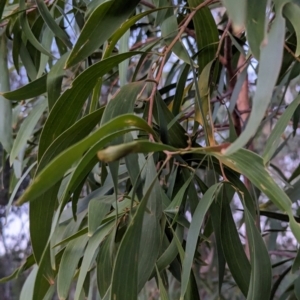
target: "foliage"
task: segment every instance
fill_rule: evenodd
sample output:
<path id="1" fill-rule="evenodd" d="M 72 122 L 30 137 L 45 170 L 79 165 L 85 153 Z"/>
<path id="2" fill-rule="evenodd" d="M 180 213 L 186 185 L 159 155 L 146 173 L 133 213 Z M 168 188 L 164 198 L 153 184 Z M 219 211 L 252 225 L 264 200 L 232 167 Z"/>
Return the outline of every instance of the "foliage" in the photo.
<path id="1" fill-rule="evenodd" d="M 70 1 L 1 1 L 0 8 L 1 39 L 0 72 L 0 141 L 5 151 L 2 161 L 9 160 L 15 171 L 11 179 L 11 196 L 7 206 L 8 211 L 20 186 L 29 174 L 33 181 L 14 204 L 19 205 L 29 202 L 30 233 L 32 253 L 18 270 L 2 282 L 14 278 L 24 271 L 33 268 L 23 287 L 20 299 L 32 300 L 51 299 L 56 293 L 60 299 L 67 299 L 75 282 L 74 299 L 142 299 L 144 289 L 155 282 L 161 299 L 229 299 L 246 297 L 250 299 L 300 298 L 299 283 L 299 256 L 296 252 L 296 243 L 300 242 L 300 225 L 293 205 L 298 199 L 300 167 L 288 178 L 272 164 L 275 158 L 287 145 L 289 139 L 296 136 L 300 115 L 298 95 L 287 107 L 284 101 L 286 93 L 299 74 L 300 32 L 298 1 L 226 0 L 151 1 L 92 0 Z M 279 222 L 284 222 L 284 230 L 291 230 L 294 240 L 288 260 L 278 260 L 278 256 L 271 256 L 275 246 L 270 242 L 285 236 Z M 9 72 L 26 73 L 26 83 L 17 89 L 9 91 Z M 261 151 L 255 151 L 255 142 L 270 125 L 272 131 Z M 249 88 L 248 72 L 254 75 L 253 88 Z M 287 127 L 292 124 L 292 133 L 282 141 Z M 287 277 L 285 289 L 280 289 L 280 283 Z M 278 171 L 276 178 L 270 173 L 271 167 Z M 174 283 L 179 293 L 174 293 Z"/>

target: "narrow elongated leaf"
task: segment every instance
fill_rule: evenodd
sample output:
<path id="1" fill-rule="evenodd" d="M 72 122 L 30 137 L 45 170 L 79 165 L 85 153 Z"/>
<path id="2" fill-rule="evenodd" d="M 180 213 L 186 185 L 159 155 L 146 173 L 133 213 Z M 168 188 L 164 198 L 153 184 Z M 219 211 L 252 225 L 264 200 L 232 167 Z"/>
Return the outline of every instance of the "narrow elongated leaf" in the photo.
<path id="1" fill-rule="evenodd" d="M 147 202 L 146 212 L 143 218 L 142 229 L 140 241 L 140 247 L 138 255 L 139 259 L 138 272 L 138 292 L 142 289 L 153 272 L 155 267 L 155 263 L 159 254 L 161 239 L 160 221 L 162 213 L 161 195 L 164 193 L 157 178 L 157 172 L 153 157 L 151 155 L 147 160 L 141 177 L 145 176 L 144 193 L 147 197 L 148 190 L 152 189 Z M 144 249 L 149 250 L 145 253 Z"/>
<path id="2" fill-rule="evenodd" d="M 216 204 L 220 206 L 221 212 L 221 240 L 224 256 L 227 262 L 229 268 L 234 279 L 244 296 L 247 296 L 250 281 L 251 271 L 251 267 L 244 250 L 236 228 L 236 226 L 232 214 L 229 203 L 230 199 L 229 199 L 226 194 L 221 203 Z"/>
<path id="3" fill-rule="evenodd" d="M 137 54 L 139 52 L 131 52 L 122 54 L 106 59 L 95 64 L 90 67 L 83 72 L 72 82 L 72 86 L 64 92 L 56 102 L 44 126 L 40 139 L 38 156 L 39 160 L 46 150 L 55 139 L 75 122 L 80 112 L 85 101 L 100 77 L 107 73 L 115 66 L 116 66 L 125 59 Z M 68 108 L 72 107 L 72 109 Z"/>
<path id="4" fill-rule="evenodd" d="M 165 210 L 167 212 L 179 213 L 178 212 L 179 210 L 185 194 L 192 180 L 193 180 L 194 174 L 192 174 L 185 182 L 181 187 L 175 196 L 170 204 Z"/>
<path id="5" fill-rule="evenodd" d="M 4 92 L 2 93 L 3 97 L 4 97 L 9 100 L 20 101 L 36 97 L 46 92 L 46 85 L 47 75 L 45 75 L 41 77 L 16 90 L 8 92 Z"/>
<path id="6" fill-rule="evenodd" d="M 100 121 L 103 114 L 104 108 L 101 108 L 90 114 L 81 119 L 72 126 L 57 138 L 50 146 L 42 157 L 39 163 L 39 170 L 43 169 L 53 158 L 66 149 L 82 139 L 89 135 L 92 130 Z"/>
<path id="7" fill-rule="evenodd" d="M 30 137 L 38 121 L 45 110 L 47 106 L 47 103 L 46 99 L 44 99 L 37 104 L 36 104 L 30 113 L 23 122 L 18 132 L 11 151 L 10 158 L 10 163 L 12 164 L 15 159 L 24 146 L 25 147 L 27 143 L 27 141 Z"/>
<path id="8" fill-rule="evenodd" d="M 268 139 L 266 144 L 264 148 L 263 159 L 265 165 L 272 157 L 278 147 L 280 140 L 281 135 L 283 134 L 285 129 L 292 117 L 295 110 L 296 110 L 300 103 L 300 96 L 298 96 L 288 107 L 284 112 L 277 122 Z"/>
<path id="9" fill-rule="evenodd" d="M 247 1 L 247 5 L 246 12 L 247 10 L 246 19 L 247 19 L 246 24 L 246 29 L 249 45 L 254 56 L 258 59 L 259 57 L 261 44 L 264 40 L 267 28 L 266 23 L 267 22 L 266 13 L 267 0 L 256 0 L 252 1 Z"/>
<path id="10" fill-rule="evenodd" d="M 108 222 L 110 223 L 103 224 L 97 231 L 90 239 L 88 243 L 87 247 L 85 251 L 78 279 L 75 293 L 74 300 L 79 300 L 80 298 L 81 291 L 83 287 L 84 281 L 87 275 L 87 273 L 93 260 L 94 258 L 95 260 L 95 253 L 100 244 L 113 228 L 115 226 L 115 222 Z"/>
<path id="11" fill-rule="evenodd" d="M 158 285 L 160 293 L 160 296 L 161 300 L 168 300 L 169 298 L 166 288 L 164 286 L 162 279 L 160 275 L 160 273 L 156 265 L 156 272 L 158 279 Z"/>
<path id="12" fill-rule="evenodd" d="M 256 154 L 250 151 L 243 149 L 241 149 L 233 154 L 224 156 L 219 154 L 214 155 L 219 158 L 221 162 L 244 175 L 259 189 L 269 197 L 272 202 L 281 210 L 286 213 L 289 217 L 289 222 L 292 231 L 296 238 L 299 243 L 300 241 L 300 226 L 294 218 L 293 213 L 291 207 L 291 202 L 286 193 L 277 185 L 264 166 L 262 158 Z"/>
<path id="13" fill-rule="evenodd" d="M 129 60 L 125 60 L 119 64 L 119 70 L 120 86 L 124 86 L 127 82 Z M 127 30 L 121 38 L 120 41 L 119 51 L 122 53 L 130 51 L 129 50 L 129 46 L 130 30 Z"/>
<path id="14" fill-rule="evenodd" d="M 219 36 L 218 28 L 210 10 L 208 7 L 204 7 L 198 11 L 193 18 L 194 29 L 195 28 L 197 46 L 199 51 L 198 60 L 199 72 L 201 73 L 206 65 L 213 60 L 214 60 L 218 46 Z M 203 0 L 200 1 L 196 0 L 188 0 L 189 6 L 192 7 L 196 7 L 201 3 L 203 3 Z M 205 30 L 202 29 L 205 28 Z"/>
<path id="15" fill-rule="evenodd" d="M 24 284 L 22 288 L 20 296 L 20 300 L 25 300 L 32 299 L 33 295 L 33 291 L 35 278 L 38 270 L 38 268 L 36 264 L 31 271 Z"/>
<path id="16" fill-rule="evenodd" d="M 108 213 L 111 206 L 111 203 L 107 203 L 102 201 L 99 201 L 99 199 L 94 199 L 89 202 L 88 213 L 88 236 L 92 236 L 102 222 L 103 219 L 107 213 Z"/>
<path id="17" fill-rule="evenodd" d="M 245 145 L 256 132 L 258 128 L 272 97 L 272 92 L 277 80 L 280 70 L 284 47 L 283 47 L 285 35 L 285 20 L 281 14 L 281 9 L 278 9 L 276 16 L 269 33 L 266 38 L 266 42 L 262 47 L 260 55 L 260 60 L 257 83 L 257 86 L 253 101 L 253 105 L 246 128 L 234 143 L 226 149 L 226 155 L 230 155 Z"/>
<path id="18" fill-rule="evenodd" d="M 66 63 L 67 68 L 75 64 L 80 62 L 90 55 L 104 43 L 121 25 L 130 15 L 133 11 L 139 1 L 135 0 L 128 2 L 121 0 L 115 0 L 113 1 L 107 1 L 98 6 L 92 13 L 88 19 L 75 45 L 72 50 L 68 59 Z"/>
<path id="19" fill-rule="evenodd" d="M 133 115 L 124 115 L 112 120 L 100 128 L 92 134 L 76 144 L 69 148 L 52 160 L 53 161 L 37 175 L 32 183 L 18 201 L 19 205 L 27 201 L 32 201 L 47 190 L 56 183 L 61 180 L 64 174 L 71 166 L 74 162 L 81 158 L 86 150 L 101 139 L 103 143 L 102 147 L 109 142 L 111 134 L 114 132 L 118 132 L 123 133 L 122 129 L 126 128 L 129 130 L 144 130 L 155 135 L 155 134 L 145 121 Z"/>
<path id="20" fill-rule="evenodd" d="M 251 278 L 248 293 L 246 298 L 250 300 L 255 299 L 270 299 L 272 277 L 270 257 L 266 247 L 262 238 L 248 209 L 245 206 L 245 214 L 247 234 L 249 241 L 250 250 L 251 266 Z"/>
<path id="21" fill-rule="evenodd" d="M 72 43 L 70 41 L 68 36 L 64 30 L 58 25 L 49 11 L 44 1 L 40 0 L 35 0 L 35 2 L 42 17 L 47 25 L 55 35 L 55 36 L 59 38 L 70 48 L 72 47 Z"/>
<path id="22" fill-rule="evenodd" d="M 48 100 L 49 110 L 51 110 L 56 101 L 59 97 L 61 93 L 61 88 L 63 77 L 65 72 L 63 68 L 63 67 L 68 56 L 68 53 L 65 53 L 56 63 L 51 69 L 47 76 L 46 84 L 47 90 Z"/>
<path id="23" fill-rule="evenodd" d="M 38 40 L 35 36 L 30 26 L 28 21 L 26 12 L 22 12 L 24 13 L 21 13 L 19 18 L 20 22 L 20 25 L 26 37 L 30 42 L 33 47 L 40 52 L 50 57 L 53 57 L 51 53 L 46 49 L 44 47 Z M 25 0 L 20 0 L 20 10 L 26 10 Z"/>
<path id="24" fill-rule="evenodd" d="M 286 19 L 290 21 L 294 28 L 296 35 L 297 41 L 297 45 L 295 53 L 295 56 L 299 56 L 300 54 L 300 22 L 299 17 L 300 9 L 299 5 L 300 3 L 296 4 L 297 3 L 292 3 L 292 1 L 288 1 L 290 2 L 283 6 L 283 14 L 286 18 Z"/>
<path id="25" fill-rule="evenodd" d="M 161 10 L 165 11 L 166 8 L 163 7 L 155 9 L 151 10 L 152 9 L 143 12 L 139 14 L 133 16 L 122 24 L 120 28 L 117 30 L 115 32 L 110 38 L 109 40 L 109 44 L 105 50 L 104 57 L 109 57 L 117 43 L 121 38 L 130 28 L 132 26 L 137 22 L 144 17 L 149 15 L 150 14 Z"/>
<path id="26" fill-rule="evenodd" d="M 157 182 L 157 175 L 150 185 L 138 207 L 136 212 L 131 221 L 122 240 L 118 250 L 113 269 L 111 291 L 110 299 L 137 299 L 138 293 L 138 274 L 139 272 L 138 267 L 141 235 L 143 226 L 144 214 L 148 213 L 146 209 L 149 198 Z M 143 252 L 143 255 L 148 256 L 147 252 Z"/>
<path id="27" fill-rule="evenodd" d="M 5 150 L 9 153 L 11 149 L 12 145 L 12 107 L 10 103 L 0 94 L 0 142 Z M 9 79 L 9 75 L 7 61 L 7 47 L 5 34 L 0 34 L 0 75 L 1 73 L 0 80 L 0 91 L 6 91 L 10 89 Z"/>
<path id="28" fill-rule="evenodd" d="M 194 257 L 199 234 L 206 214 L 211 204 L 214 199 L 215 194 L 220 187 L 222 185 L 218 183 L 210 187 L 207 191 L 203 196 L 198 205 L 193 215 L 192 221 L 188 233 L 185 254 L 182 269 L 181 298 L 179 299 L 183 299 L 186 292 L 190 276 L 190 274 Z"/>
<path id="29" fill-rule="evenodd" d="M 35 263 L 34 257 L 31 253 L 31 255 L 27 257 L 24 263 L 10 275 L 6 277 L 4 277 L 0 279 L 0 283 L 4 283 L 9 281 L 13 279 L 18 277 L 22 272 L 27 270 L 32 267 Z"/>
<path id="30" fill-rule="evenodd" d="M 104 296 L 107 292 L 108 291 L 111 284 L 111 280 L 113 263 L 113 258 L 112 256 L 113 254 L 111 250 L 113 240 L 115 237 L 116 232 L 112 230 L 109 235 L 104 241 L 101 245 L 97 258 L 96 263 L 97 261 L 97 279 L 98 289 L 101 297 L 105 297 Z"/>
<path id="31" fill-rule="evenodd" d="M 85 247 L 88 240 L 88 238 L 86 235 L 78 238 L 70 242 L 67 246 L 62 257 L 58 273 L 57 285 L 57 289 L 58 295 L 60 300 L 67 299 L 69 291 L 75 271 L 77 268 L 78 263 L 81 257 L 83 256 Z"/>

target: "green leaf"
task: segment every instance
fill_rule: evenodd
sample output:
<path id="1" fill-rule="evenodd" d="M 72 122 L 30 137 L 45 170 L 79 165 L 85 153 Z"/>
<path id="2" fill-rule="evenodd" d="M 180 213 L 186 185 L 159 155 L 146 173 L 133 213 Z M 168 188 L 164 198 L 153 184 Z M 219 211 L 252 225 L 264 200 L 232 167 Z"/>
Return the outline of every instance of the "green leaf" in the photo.
<path id="1" fill-rule="evenodd" d="M 112 162 L 118 160 L 123 157 L 131 153 L 145 153 L 163 151 L 176 151 L 176 149 L 170 146 L 162 144 L 154 143 L 146 141 L 135 141 L 128 143 L 114 146 L 110 146 L 103 150 L 98 151 L 97 155 L 99 159 L 100 160 L 106 162 Z"/>
<path id="2" fill-rule="evenodd" d="M 149 279 L 154 270 L 156 261 L 159 254 L 161 239 L 161 226 L 160 222 L 162 211 L 161 197 L 164 192 L 161 187 L 157 178 L 157 172 L 153 157 L 154 156 L 149 156 L 147 160 L 141 176 L 143 178 L 145 175 L 144 194 L 146 196 L 149 189 L 152 189 L 147 202 L 146 212 L 144 215 L 141 231 L 140 245 L 138 257 L 139 257 L 138 274 L 138 283 L 137 287 L 139 292 L 144 286 Z M 144 252 L 146 248 L 148 252 Z"/>
<path id="3" fill-rule="evenodd" d="M 46 92 L 46 87 L 47 75 L 45 75 L 41 77 L 16 90 L 8 92 L 5 92 L 1 93 L 5 98 L 9 100 L 20 101 L 33 98 L 38 96 Z"/>
<path id="4" fill-rule="evenodd" d="M 137 299 L 138 293 L 138 288 L 137 290 L 138 282 L 139 265 L 138 263 L 140 259 L 139 255 L 144 216 L 146 214 L 148 214 L 146 207 L 149 199 L 157 182 L 157 175 L 150 185 L 143 198 L 139 204 L 135 213 L 130 222 L 119 247 L 113 269 L 111 291 L 111 300 L 116 299 Z M 143 251 L 143 255 L 146 256 L 151 255 L 147 251 Z"/>
<path id="5" fill-rule="evenodd" d="M 250 151 L 243 149 L 241 149 L 233 154 L 224 156 L 219 154 L 213 154 L 223 163 L 233 169 L 244 175 L 274 203 L 277 207 L 288 215 L 290 220 L 289 223 L 292 231 L 294 235 L 298 242 L 300 242 L 300 225 L 295 221 L 291 207 L 291 202 L 286 193 L 278 186 L 274 180 L 270 175 L 267 170 L 264 166 L 262 158 L 256 154 Z"/>
<path id="6" fill-rule="evenodd" d="M 90 55 L 104 43 L 121 25 L 131 14 L 139 1 L 135 0 L 128 2 L 120 0 L 116 0 L 114 1 L 107 1 L 101 4 L 93 11 L 85 24 L 77 41 L 72 50 L 68 59 L 66 63 L 66 69 L 80 62 L 86 58 Z"/>
<path id="7" fill-rule="evenodd" d="M 174 97 L 173 105 L 172 110 L 173 115 L 177 116 L 180 112 L 183 100 L 185 89 L 185 87 L 190 70 L 190 65 L 188 64 L 186 64 L 184 68 L 182 70 L 178 78 L 178 80 Z"/>
<path id="8" fill-rule="evenodd" d="M 47 25 L 49 27 L 56 37 L 60 38 L 65 44 L 66 46 L 70 48 L 72 47 L 72 43 L 70 41 L 68 36 L 64 30 L 58 25 L 49 11 L 44 1 L 40 0 L 35 0 L 35 2 L 41 15 L 41 16 Z"/>
<path id="9" fill-rule="evenodd" d="M 10 102 L 8 101 L 0 94 L 0 142 L 7 153 L 9 153 L 11 150 L 13 138 L 12 137 L 12 107 Z M 0 75 L 1 73 L 0 80 L 0 89 L 1 91 L 10 89 L 9 76 L 7 61 L 7 48 L 6 37 L 4 33 L 0 35 Z"/>
<path id="10" fill-rule="evenodd" d="M 103 219 L 108 212 L 109 212 L 111 205 L 111 203 L 102 201 L 99 199 L 93 199 L 89 202 L 88 211 L 88 236 L 92 236 L 101 224 Z"/>
<path id="11" fill-rule="evenodd" d="M 32 254 L 28 256 L 23 264 L 10 275 L 6 277 L 4 277 L 0 279 L 0 283 L 4 283 L 9 281 L 15 278 L 19 278 L 18 277 L 22 272 L 27 270 L 32 267 L 35 263 L 34 257 Z"/>
<path id="12" fill-rule="evenodd" d="M 100 77 L 104 75 L 121 62 L 126 59 L 141 52 L 131 52 L 114 56 L 94 64 L 83 72 L 72 82 L 72 86 L 63 93 L 56 102 L 48 117 L 41 134 L 39 145 L 39 150 L 38 154 L 39 160 L 46 150 L 50 145 L 58 136 L 72 125 L 76 121 L 79 114 L 85 101 Z M 72 107 L 72 109 L 68 108 Z"/>
<path id="13" fill-rule="evenodd" d="M 61 87 L 63 79 L 65 72 L 63 68 L 63 67 L 68 56 L 68 53 L 63 54 L 61 57 L 51 69 L 47 76 L 46 83 L 48 99 L 49 111 L 51 110 L 56 101 L 59 97 L 61 93 Z"/>
<path id="14" fill-rule="evenodd" d="M 105 50 L 104 56 L 105 58 L 110 56 L 115 47 L 117 43 L 126 32 L 141 19 L 146 16 L 147 16 L 152 13 L 158 11 L 165 10 L 165 7 L 145 11 L 132 17 L 123 23 L 119 29 L 115 31 L 113 35 L 111 36 L 109 40 L 109 44 Z M 126 52 L 128 51 L 123 51 Z"/>
<path id="15" fill-rule="evenodd" d="M 84 281 L 87 275 L 87 273 L 90 268 L 92 262 L 95 258 L 95 254 L 100 244 L 109 233 L 114 228 L 115 224 L 116 223 L 112 221 L 102 225 L 89 240 L 87 247 L 84 253 L 84 256 L 82 262 L 78 279 L 75 292 L 74 299 L 75 300 L 79 300 L 80 298 L 80 294 L 83 287 Z"/>
<path id="16" fill-rule="evenodd" d="M 229 202 L 232 199 L 228 196 L 230 189 L 225 189 L 224 197 L 220 203 L 216 204 L 220 206 L 221 212 L 221 240 L 224 256 L 226 260 L 231 273 L 234 279 L 244 296 L 246 296 L 248 292 L 249 285 L 251 273 L 251 267 L 246 255 L 242 244 L 240 240 L 232 214 Z M 233 194 L 231 191 L 231 197 Z"/>
<path id="17" fill-rule="evenodd" d="M 40 170 L 44 168 L 51 160 L 63 151 L 81 140 L 91 133 L 93 129 L 100 121 L 104 111 L 104 108 L 101 108 L 90 114 L 84 117 L 77 122 L 67 130 L 58 137 L 49 147 L 45 153 L 40 160 L 38 166 Z"/>
<path id="18" fill-rule="evenodd" d="M 129 59 L 125 60 L 119 64 L 119 71 L 120 85 L 121 87 L 125 85 L 127 83 L 128 69 L 129 63 Z M 129 44 L 130 34 L 130 30 L 127 30 L 121 38 L 120 40 L 119 51 L 122 53 L 128 52 L 129 50 Z"/>
<path id="19" fill-rule="evenodd" d="M 31 185 L 26 190 L 18 201 L 18 206 L 25 202 L 33 200 L 48 190 L 52 186 L 60 180 L 61 180 L 64 174 L 71 166 L 75 162 L 82 157 L 86 150 L 97 142 L 102 141 L 103 145 L 99 145 L 99 148 L 101 148 L 112 139 L 110 137 L 115 135 L 112 133 L 117 133 L 121 134 L 125 131 L 136 130 L 144 130 L 155 135 L 155 134 L 145 121 L 133 115 L 124 115 L 110 121 L 110 122 L 101 127 L 92 134 L 66 150 L 52 160 L 35 178 Z"/>
<path id="20" fill-rule="evenodd" d="M 277 9 L 276 17 L 266 38 L 266 44 L 262 46 L 260 54 L 260 59 L 256 91 L 253 100 L 253 104 L 248 122 L 246 128 L 234 143 L 225 150 L 226 155 L 229 155 L 233 153 L 244 146 L 255 133 L 258 128 L 272 97 L 272 93 L 278 77 L 280 70 L 284 47 L 285 31 L 285 20 L 281 14 L 281 9 Z"/>
<path id="21" fill-rule="evenodd" d="M 234 28 L 237 32 L 240 32 L 244 28 L 246 16 L 247 1 L 245 0 L 241 0 L 237 1 L 233 0 L 223 0 L 224 6 L 226 7 L 227 13 L 230 19 L 232 19 Z"/>
<path id="22" fill-rule="evenodd" d="M 127 113 L 133 113 L 134 111 L 135 102 L 136 102 L 145 85 L 145 81 L 140 81 L 138 82 L 133 82 L 121 87 L 120 91 L 116 95 L 116 96 L 111 99 L 106 106 L 101 122 L 102 125 L 106 123 L 112 119 L 118 116 L 123 115 Z"/>
<path id="23" fill-rule="evenodd" d="M 266 12 L 268 0 L 253 0 L 251 1 L 247 1 L 246 16 L 246 29 L 249 45 L 254 56 L 259 60 L 260 52 L 260 47 L 264 40 L 265 36 L 267 32 L 267 23 Z"/>
<path id="24" fill-rule="evenodd" d="M 46 99 L 44 99 L 38 103 L 34 106 L 32 110 L 26 118 L 21 125 L 20 129 L 19 129 L 10 154 L 10 163 L 11 165 L 19 153 L 26 145 L 28 140 L 32 134 L 33 131 L 36 125 L 47 106 L 47 102 Z"/>
<path id="25" fill-rule="evenodd" d="M 158 280 L 158 285 L 160 293 L 160 296 L 161 300 L 168 300 L 169 298 L 167 291 L 164 285 L 158 269 L 156 265 L 156 272 Z"/>
<path id="26" fill-rule="evenodd" d="M 31 28 L 30 27 L 27 17 L 27 15 L 26 11 L 22 13 L 19 15 L 20 25 L 24 33 L 24 34 L 33 47 L 40 52 L 50 57 L 53 57 L 51 53 L 46 49 L 44 47 L 38 40 L 35 36 Z M 24 10 L 26 9 L 25 0 L 20 0 L 20 10 Z"/>
<path id="27" fill-rule="evenodd" d="M 300 103 L 300 96 L 298 96 L 288 107 L 284 112 L 277 122 L 270 135 L 268 139 L 264 148 L 263 159 L 264 164 L 268 163 L 269 161 L 272 157 L 276 150 L 279 145 L 281 135 L 283 134 L 285 129 L 292 117 L 295 110 L 296 110 Z"/>
<path id="28" fill-rule="evenodd" d="M 297 41 L 297 45 L 295 53 L 295 57 L 296 55 L 298 57 L 300 54 L 300 22 L 299 18 L 300 10 L 299 4 L 297 5 L 296 3 L 292 3 L 292 1 L 289 1 L 290 3 L 285 4 L 283 8 L 283 14 L 286 19 L 290 21 L 294 28 L 296 35 Z"/>
<path id="29" fill-rule="evenodd" d="M 262 238 L 248 209 L 245 206 L 245 215 L 247 234 L 249 242 L 250 249 L 251 269 L 251 278 L 248 292 L 247 297 L 248 300 L 257 299 L 270 299 L 272 277 L 271 264 L 269 254 Z"/>
<path id="30" fill-rule="evenodd" d="M 201 73 L 207 64 L 214 60 L 218 46 L 219 34 L 217 26 L 209 7 L 206 6 L 201 9 L 197 11 L 197 12 L 193 18 L 193 22 L 195 30 L 196 36 L 196 40 L 199 53 L 198 55 L 198 59 L 199 73 Z M 192 7 L 197 7 L 201 3 L 203 3 L 203 0 L 199 1 L 200 0 L 188 0 L 189 6 Z M 205 30 L 202 29 L 205 28 Z"/>
<path id="31" fill-rule="evenodd" d="M 69 294 L 69 292 L 73 277 L 77 268 L 80 258 L 83 256 L 86 245 L 88 241 L 88 237 L 85 235 L 74 240 L 69 242 L 63 254 L 58 272 L 57 283 L 57 289 L 58 295 L 60 300 L 67 299 Z"/>
<path id="32" fill-rule="evenodd" d="M 35 278 L 37 274 L 38 268 L 38 267 L 39 266 L 35 265 L 28 276 L 24 284 L 23 285 L 20 296 L 19 300 L 26 300 L 33 299 L 33 291 Z"/>
<path id="33" fill-rule="evenodd" d="M 203 196 L 198 205 L 193 215 L 192 221 L 188 232 L 186 246 L 185 254 L 182 267 L 181 297 L 180 299 L 183 299 L 187 289 L 195 253 L 199 234 L 206 214 L 211 204 L 214 199 L 215 194 L 222 184 L 218 183 L 211 186 Z"/>
<path id="34" fill-rule="evenodd" d="M 97 280 L 98 288 L 101 298 L 102 296 L 102 299 L 109 289 L 110 285 L 111 285 L 111 281 L 113 262 L 112 243 L 114 242 L 116 231 L 112 230 L 109 235 L 103 242 L 101 245 L 97 258 Z"/>
<path id="35" fill-rule="evenodd" d="M 178 28 L 177 19 L 175 15 L 174 14 L 173 10 L 169 10 L 161 26 L 162 35 L 164 39 L 166 44 L 169 46 L 172 42 L 178 32 Z M 172 50 L 174 53 L 176 55 L 186 63 L 189 64 L 191 63 L 188 54 L 181 41 L 177 41 L 173 47 Z"/>

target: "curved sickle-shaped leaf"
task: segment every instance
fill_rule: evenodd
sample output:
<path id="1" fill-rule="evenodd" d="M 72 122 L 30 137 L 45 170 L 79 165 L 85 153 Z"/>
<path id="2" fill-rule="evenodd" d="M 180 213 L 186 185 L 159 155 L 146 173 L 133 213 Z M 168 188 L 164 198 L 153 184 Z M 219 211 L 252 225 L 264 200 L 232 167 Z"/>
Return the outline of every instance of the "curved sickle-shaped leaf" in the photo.
<path id="1" fill-rule="evenodd" d="M 45 75 L 41 77 L 16 90 L 1 93 L 3 97 L 4 97 L 9 100 L 18 101 L 20 101 L 36 97 L 46 92 L 46 87 L 47 75 Z"/>
<path id="2" fill-rule="evenodd" d="M 223 163 L 233 169 L 244 175 L 259 189 L 281 210 L 286 213 L 289 217 L 289 223 L 292 231 L 294 235 L 298 242 L 300 242 L 300 224 L 298 224 L 294 218 L 293 213 L 291 207 L 291 201 L 288 197 L 286 193 L 277 185 L 266 169 L 263 164 L 263 159 L 256 154 L 250 151 L 243 149 L 241 149 L 233 154 L 224 156 L 217 153 L 213 154 Z"/>
<path id="3" fill-rule="evenodd" d="M 280 70 L 284 47 L 285 29 L 285 20 L 281 14 L 281 9 L 277 9 L 276 17 L 273 23 L 270 31 L 266 38 L 266 43 L 263 47 L 260 54 L 260 61 L 258 75 L 256 92 L 253 101 L 253 105 L 246 129 L 242 133 L 234 143 L 225 150 L 226 155 L 229 155 L 233 153 L 244 146 L 255 133 L 258 128 L 268 106 L 272 96 L 273 89 L 276 83 Z"/>
<path id="4" fill-rule="evenodd" d="M 67 130 L 63 133 L 52 143 L 44 154 L 39 162 L 38 167 L 37 173 L 47 165 L 53 158 L 66 149 L 82 139 L 89 135 L 93 129 L 99 122 L 103 114 L 104 108 L 101 108 L 84 117 L 77 122 Z"/>
<path id="5" fill-rule="evenodd" d="M 297 47 L 295 52 L 295 56 L 299 56 L 300 54 L 300 18 L 299 20 L 300 9 L 299 5 L 296 4 L 291 2 L 292 3 L 288 3 L 284 6 L 283 11 L 284 16 L 290 21 L 294 28 L 296 34 L 297 40 Z"/>
<path id="6" fill-rule="evenodd" d="M 121 25 L 131 14 L 136 6 L 140 0 L 125 1 L 121 0 L 116 0 L 114 1 L 107 1 L 98 6 L 92 13 L 88 19 L 74 47 L 71 52 L 69 57 L 66 63 L 67 68 L 80 62 L 90 55 L 104 43 Z"/>
<path id="7" fill-rule="evenodd" d="M 37 39 L 33 33 L 31 27 L 30 29 L 29 23 L 27 17 L 27 13 L 25 12 L 21 14 L 19 18 L 20 22 L 20 25 L 26 37 L 34 47 L 40 52 L 50 57 L 53 57 L 53 55 L 46 49 L 44 47 Z M 26 9 L 25 0 L 20 0 L 20 10 L 24 10 Z"/>
<path id="8" fill-rule="evenodd" d="M 86 99 L 91 92 L 100 77 L 104 75 L 124 60 L 128 58 L 141 53 L 142 52 L 130 52 L 111 57 L 95 64 L 90 67 L 83 72 L 72 82 L 72 86 L 64 92 L 56 102 L 52 109 L 44 126 L 40 139 L 38 157 L 40 159 L 53 140 L 55 140 L 58 136 L 72 125 L 76 120 Z M 68 108 L 72 107 L 72 109 Z"/>
<path id="9" fill-rule="evenodd" d="M 184 257 L 182 269 L 181 295 L 180 299 L 184 299 L 184 296 L 186 292 L 188 285 L 192 266 L 196 249 L 198 238 L 203 221 L 206 214 L 211 204 L 214 199 L 215 194 L 222 184 L 223 183 L 217 183 L 210 187 L 207 191 L 203 196 L 198 205 L 193 215 L 192 221 L 189 229 L 187 238 L 185 255 Z"/>
<path id="10" fill-rule="evenodd" d="M 61 180 L 65 173 L 71 166 L 75 162 L 92 146 L 100 140 L 104 140 L 107 144 L 111 139 L 111 135 L 116 132 L 123 133 L 122 129 L 137 130 L 143 130 L 152 134 L 155 136 L 155 132 L 151 129 L 145 121 L 133 115 L 123 115 L 112 120 L 101 127 L 92 134 L 66 150 L 55 158 L 36 176 L 34 180 L 17 202 L 19 206 L 25 202 L 33 200 L 43 193 L 60 180 Z"/>
<path id="11" fill-rule="evenodd" d="M 55 35 L 55 36 L 59 38 L 65 43 L 67 47 L 71 48 L 72 47 L 72 43 L 70 41 L 68 36 L 64 30 L 60 27 L 57 24 L 49 11 L 44 1 L 40 0 L 35 0 L 36 3 L 41 15 L 45 22 L 51 30 Z"/>

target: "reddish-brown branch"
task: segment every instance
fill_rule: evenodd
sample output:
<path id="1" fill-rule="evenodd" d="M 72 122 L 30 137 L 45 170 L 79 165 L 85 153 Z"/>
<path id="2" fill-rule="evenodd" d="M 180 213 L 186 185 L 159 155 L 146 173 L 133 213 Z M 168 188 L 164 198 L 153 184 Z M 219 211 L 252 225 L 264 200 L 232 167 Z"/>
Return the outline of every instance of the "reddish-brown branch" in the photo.
<path id="1" fill-rule="evenodd" d="M 161 79 L 163 73 L 164 65 L 166 64 L 168 56 L 169 53 L 177 42 L 181 37 L 188 25 L 191 21 L 196 13 L 198 11 L 202 8 L 216 1 L 214 0 L 207 0 L 200 4 L 194 9 L 191 12 L 186 18 L 182 25 L 181 24 L 180 29 L 179 31 L 175 37 L 169 45 L 165 47 L 162 53 L 163 56 L 160 63 L 157 74 L 156 75 L 154 80 L 156 84 L 155 85 L 152 90 L 151 94 L 149 98 L 148 123 L 149 126 L 152 126 L 152 119 L 154 102 L 154 98 L 157 88 L 158 85 Z"/>

